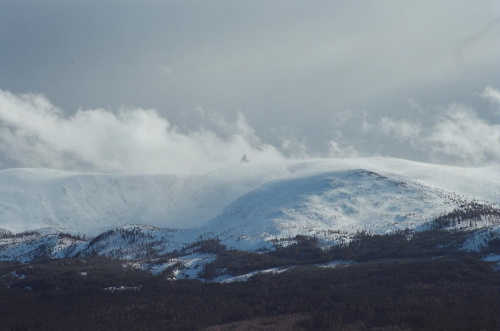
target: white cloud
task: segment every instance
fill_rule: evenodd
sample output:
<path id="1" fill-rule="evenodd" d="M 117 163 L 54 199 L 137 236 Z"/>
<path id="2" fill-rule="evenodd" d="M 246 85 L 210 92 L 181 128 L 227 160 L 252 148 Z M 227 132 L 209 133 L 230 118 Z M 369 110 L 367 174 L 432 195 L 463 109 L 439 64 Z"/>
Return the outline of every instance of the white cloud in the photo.
<path id="1" fill-rule="evenodd" d="M 417 122 L 413 122 L 405 120 L 395 120 L 387 117 L 383 117 L 381 121 L 381 127 L 383 131 L 386 135 L 394 136 L 400 141 L 410 141 L 413 146 L 416 142 L 415 140 L 420 136 L 421 128 L 421 123 Z"/>
<path id="2" fill-rule="evenodd" d="M 379 129 L 386 135 L 394 138 L 403 143 L 409 143 L 413 149 L 425 152 L 432 161 L 450 163 L 471 166 L 483 165 L 500 162 L 500 125 L 492 124 L 480 118 L 474 109 L 461 104 L 453 104 L 445 108 L 444 114 L 437 115 L 432 118 L 432 123 L 428 126 L 424 126 L 420 121 L 396 120 L 385 117 L 379 123 Z"/>
<path id="3" fill-rule="evenodd" d="M 500 162 L 500 125 L 493 125 L 481 119 L 473 109 L 459 104 L 450 105 L 445 115 L 439 117 L 437 122 L 425 139 L 429 144 L 432 153 L 434 157 L 441 158 L 441 156 L 447 156 L 457 160 L 464 164 L 471 165 L 486 164 L 492 162 Z"/>
<path id="4" fill-rule="evenodd" d="M 481 95 L 483 97 L 487 99 L 492 103 L 498 105 L 497 112 L 500 113 L 500 92 L 499 90 L 494 88 L 491 86 L 487 86 Z"/>
<path id="5" fill-rule="evenodd" d="M 222 136 L 214 131 L 203 129 L 188 133 L 182 133 L 154 110 L 150 109 L 139 109 L 111 111 L 103 109 L 80 110 L 68 118 L 46 98 L 40 95 L 16 95 L 0 90 L 0 152 L 4 159 L 17 166 L 26 167 L 44 167 L 67 170 L 128 173 L 166 173 L 185 174 L 205 172 L 237 162 L 245 152 L 254 162 L 275 160 L 283 157 L 274 146 L 262 143 L 240 113 L 235 123 L 219 122 L 226 134 Z"/>
<path id="6" fill-rule="evenodd" d="M 289 137 L 285 138 L 280 138 L 281 142 L 281 146 L 280 150 L 288 157 L 299 159 L 308 158 L 310 153 L 306 143 L 304 140 L 299 140 L 294 137 Z"/>
<path id="7" fill-rule="evenodd" d="M 345 111 L 341 111 L 335 112 L 331 115 L 331 120 L 334 126 L 338 128 L 343 126 L 344 125 L 348 122 L 353 120 L 354 117 L 356 117 L 353 111 L 343 110 Z"/>
<path id="8" fill-rule="evenodd" d="M 229 121 L 215 112 L 206 111 L 200 106 L 188 119 L 191 124 L 190 129 L 175 126 L 153 109 L 121 109 L 113 111 L 102 109 L 80 110 L 68 117 L 62 110 L 56 107 L 43 95 L 29 94 L 18 95 L 0 90 L 0 167 L 44 167 L 72 171 L 85 171 L 113 173 L 163 173 L 186 174 L 201 173 L 238 163 L 244 153 L 253 162 L 263 162 L 279 160 L 285 158 L 331 157 L 344 158 L 383 154 L 398 157 L 398 148 L 408 157 L 419 155 L 414 159 L 461 165 L 485 165 L 500 162 L 500 125 L 490 123 L 480 117 L 474 109 L 461 104 L 452 104 L 434 115 L 411 101 L 410 106 L 418 111 L 411 116 L 416 119 L 386 117 L 368 122 L 366 112 L 341 112 L 332 116 L 333 133 L 325 148 L 317 148 L 323 152 L 309 149 L 307 139 L 284 131 L 276 136 L 279 147 L 262 142 L 242 114 L 238 114 L 235 120 Z M 493 103 L 500 104 L 500 92 L 489 85 L 481 95 Z"/>
<path id="9" fill-rule="evenodd" d="M 344 136 L 340 131 L 336 131 L 335 138 L 329 141 L 329 156 L 335 158 L 354 158 L 360 156 L 359 152 L 351 145 L 348 142 Z"/>
<path id="10" fill-rule="evenodd" d="M 345 145 L 334 140 L 330 140 L 329 145 L 329 156 L 335 158 L 352 158 L 359 157 L 359 153 L 357 151 L 353 146 L 349 145 Z"/>

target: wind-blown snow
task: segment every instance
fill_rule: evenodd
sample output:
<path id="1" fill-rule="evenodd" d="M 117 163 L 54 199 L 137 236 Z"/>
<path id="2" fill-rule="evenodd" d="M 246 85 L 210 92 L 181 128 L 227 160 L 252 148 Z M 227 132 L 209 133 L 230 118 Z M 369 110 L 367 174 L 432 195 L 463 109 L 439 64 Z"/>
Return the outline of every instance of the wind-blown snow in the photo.
<path id="1" fill-rule="evenodd" d="M 162 227 L 185 228 L 196 226 L 215 216 L 237 196 L 245 193 L 267 179 L 253 176 L 236 176 L 241 179 L 233 182 L 231 177 L 225 176 L 223 172 L 213 172 L 203 176 L 186 176 L 156 175 L 134 176 L 80 174 L 74 174 L 42 169 L 12 169 L 0 171 L 0 227 L 14 232 L 48 227 L 79 231 L 103 230 L 111 227 L 129 224 L 145 224 Z"/>
<path id="2" fill-rule="evenodd" d="M 341 231 L 363 227 L 369 219 L 386 218 L 386 223 L 378 227 L 371 223 L 370 230 L 381 232 L 388 222 L 397 222 L 388 229 L 404 227 L 446 210 L 445 195 L 450 191 L 469 199 L 478 198 L 497 204 L 500 200 L 500 167 L 478 168 L 460 168 L 385 158 L 361 159 L 324 159 L 301 161 L 285 161 L 270 163 L 245 163 L 195 176 L 151 175 L 138 176 L 78 174 L 42 169 L 13 169 L 0 171 L 0 227 L 15 232 L 46 227 L 97 234 L 112 227 L 130 224 L 145 224 L 163 228 L 187 229 L 213 226 L 213 220 L 221 220 L 231 212 L 257 213 L 263 217 L 259 222 L 270 221 L 285 234 L 291 221 L 313 224 L 323 230 L 334 225 Z M 246 201 L 236 201 L 247 193 Z M 406 187 L 399 187 L 397 183 L 403 183 Z M 408 217 L 412 212 L 420 215 Z"/>
<path id="3" fill-rule="evenodd" d="M 298 234 L 312 236 L 328 241 L 335 240 L 360 231 L 382 234 L 407 229 L 417 229 L 427 226 L 427 222 L 443 213 L 450 212 L 458 206 L 459 200 L 453 195 L 410 181 L 404 182 L 363 170 L 354 170 L 331 171 L 307 176 L 282 179 L 270 182 L 247 194 L 230 205 L 225 211 L 206 226 L 206 231 L 215 235 L 232 246 L 242 249 L 256 249 L 273 240 L 293 237 Z"/>

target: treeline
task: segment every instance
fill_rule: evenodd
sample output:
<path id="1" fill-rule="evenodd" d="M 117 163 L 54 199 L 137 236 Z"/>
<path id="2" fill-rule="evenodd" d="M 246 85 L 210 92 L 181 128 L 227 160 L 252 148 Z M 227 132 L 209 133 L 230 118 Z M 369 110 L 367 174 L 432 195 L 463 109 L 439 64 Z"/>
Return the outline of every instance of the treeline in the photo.
<path id="1" fill-rule="evenodd" d="M 0 305 L 2 330 L 191 330 L 229 323 L 244 324 L 250 320 L 266 318 L 267 328 L 287 317 L 299 316 L 292 329 L 322 330 L 327 329 L 399 329 L 498 330 L 500 326 L 500 303 L 498 275 L 485 261 L 469 258 L 444 258 L 433 259 L 384 259 L 337 269 L 316 268 L 300 266 L 279 275 L 258 275 L 245 282 L 226 284 L 208 283 L 192 280 L 170 282 L 163 276 L 155 277 L 144 272 L 122 267 L 120 261 L 100 258 L 48 261 L 26 265 L 0 264 Z M 135 291 L 104 291 L 111 286 L 141 287 Z"/>
<path id="2" fill-rule="evenodd" d="M 424 258 L 440 256 L 462 256 L 475 254 L 461 251 L 462 244 L 470 232 L 464 231 L 457 231 L 435 230 L 420 232 L 406 230 L 384 235 L 370 234 L 366 232 L 359 232 L 349 243 L 333 246 L 328 249 L 322 248 L 318 239 L 314 237 L 300 236 L 295 237 L 292 244 L 282 245 L 277 240 L 274 250 L 258 252 L 250 252 L 234 250 L 217 251 L 217 257 L 213 262 L 206 264 L 199 274 L 200 278 L 211 279 L 224 274 L 235 276 L 244 274 L 252 271 L 285 266 L 325 263 L 336 260 L 364 262 L 380 259 L 399 258 Z M 497 248 L 492 244 L 491 249 Z"/>
<path id="3" fill-rule="evenodd" d="M 117 246 L 105 253 L 110 257 L 119 258 L 123 258 L 123 256 L 129 256 L 136 259 L 151 258 L 156 258 L 161 255 L 159 252 L 164 250 L 166 242 L 165 238 L 160 237 L 156 238 L 149 232 L 134 227 L 129 229 L 123 228 L 112 229 L 102 233 L 92 239 L 84 249 L 76 256 L 87 257 L 91 256 L 95 257 L 99 255 L 101 250 L 105 250 L 111 245 L 117 244 Z"/>
<path id="4" fill-rule="evenodd" d="M 492 224 L 496 224 L 500 223 L 500 209 L 488 204 L 481 203 L 474 201 L 467 203 L 463 202 L 459 208 L 457 208 L 450 212 L 439 216 L 430 223 L 432 229 L 442 229 L 458 227 L 468 227 L 473 228 L 479 222 L 488 221 Z"/>
<path id="5" fill-rule="evenodd" d="M 0 239 L 22 238 L 25 237 L 39 235 L 39 232 L 37 231 L 27 231 L 18 233 L 14 233 L 8 230 L 4 229 L 0 229 Z"/>

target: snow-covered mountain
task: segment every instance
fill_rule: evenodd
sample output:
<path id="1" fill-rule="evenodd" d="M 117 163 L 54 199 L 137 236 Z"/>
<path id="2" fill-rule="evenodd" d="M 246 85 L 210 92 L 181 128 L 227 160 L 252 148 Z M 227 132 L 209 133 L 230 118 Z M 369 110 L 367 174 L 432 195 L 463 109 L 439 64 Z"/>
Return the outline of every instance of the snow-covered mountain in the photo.
<path id="1" fill-rule="evenodd" d="M 478 168 L 461 168 L 427 164 L 387 158 L 367 159 L 287 161 L 270 164 L 244 163 L 198 176 L 148 175 L 133 176 L 77 174 L 41 169 L 15 169 L 0 171 L 0 229 L 16 232 L 45 228 L 42 232 L 28 234 L 22 239 L 14 234 L 0 239 L 0 258 L 28 260 L 43 253 L 40 247 L 49 251 L 52 257 L 73 256 L 77 254 L 101 254 L 115 257 L 134 258 L 150 253 L 159 254 L 178 249 L 200 238 L 218 237 L 227 246 L 242 249 L 257 249 L 263 246 L 270 247 L 273 240 L 303 235 L 316 236 L 324 242 L 333 244 L 347 239 L 359 230 L 382 234 L 405 229 L 424 230 L 432 219 L 460 208 L 472 201 L 497 207 L 500 200 L 500 167 Z"/>
<path id="2" fill-rule="evenodd" d="M 382 234 L 407 229 L 424 229 L 429 221 L 441 214 L 449 212 L 460 206 L 461 200 L 455 195 L 410 181 L 405 182 L 364 170 L 337 170 L 302 177 L 281 179 L 270 182 L 250 192 L 228 206 L 223 213 L 212 220 L 204 229 L 231 245 L 240 248 L 252 248 L 256 249 L 255 245 L 262 245 L 273 240 L 303 235 L 314 236 L 327 241 L 335 240 L 360 231 Z"/>
<path id="3" fill-rule="evenodd" d="M 481 199 L 494 203 L 500 202 L 500 167 L 478 168 L 460 168 L 412 162 L 403 160 L 383 158 L 368 159 L 285 161 L 280 163 L 266 164 L 244 163 L 198 176 L 150 175 L 124 176 L 120 175 L 77 174 L 43 169 L 12 169 L 0 171 L 0 228 L 16 232 L 48 227 L 76 231 L 87 231 L 129 224 L 146 224 L 159 227 L 186 228 L 201 226 L 222 213 L 226 207 L 244 195 L 274 180 L 291 181 L 280 188 L 281 194 L 288 195 L 288 199 L 313 192 L 299 192 L 299 188 L 293 189 L 293 185 L 320 177 L 324 174 L 344 171 L 342 182 L 349 183 L 350 179 L 345 171 L 365 170 L 386 177 L 391 181 L 414 185 L 420 184 L 473 199 Z M 355 181 L 341 188 L 345 193 L 354 196 L 364 192 L 363 183 Z M 295 182 L 296 177 L 304 179 Z M 359 205 L 365 201 L 358 200 Z M 381 187 L 370 187 L 377 190 Z"/>
<path id="4" fill-rule="evenodd" d="M 266 179 L 246 177 L 234 182 L 220 171 L 201 176 L 187 176 L 157 175 L 135 176 L 76 174 L 43 169 L 11 169 L 0 171 L 0 228 L 16 232 L 49 227 L 68 230 L 85 232 L 130 224 L 146 224 L 163 227 L 185 228 L 195 226 L 215 216 L 237 196 L 250 190 Z"/>

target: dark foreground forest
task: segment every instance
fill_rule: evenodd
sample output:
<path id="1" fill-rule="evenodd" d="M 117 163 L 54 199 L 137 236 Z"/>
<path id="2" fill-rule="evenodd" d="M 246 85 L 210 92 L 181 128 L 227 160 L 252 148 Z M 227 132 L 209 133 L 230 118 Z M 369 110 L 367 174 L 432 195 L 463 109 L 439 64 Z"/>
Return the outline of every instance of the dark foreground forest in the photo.
<path id="1" fill-rule="evenodd" d="M 86 262 L 85 267 L 89 274 L 85 280 L 75 272 L 83 261 L 73 260 L 47 270 L 41 265 L 31 266 L 39 274 L 39 281 L 30 282 L 31 290 L 11 288 L 0 288 L 1 330 L 26 330 L 30 329 L 63 330 L 75 329 L 90 330 L 190 330 L 234 322 L 244 324 L 260 318 L 262 324 L 254 323 L 252 328 L 270 329 L 279 327 L 301 329 L 386 329 L 393 327 L 404 329 L 493 330 L 500 329 L 500 287 L 498 274 L 487 263 L 471 258 L 443 258 L 430 260 L 385 260 L 335 269 L 302 267 L 277 275 L 256 276 L 245 282 L 227 284 L 207 283 L 196 280 L 167 281 L 164 277 L 154 277 L 141 271 L 124 270 L 114 261 L 100 259 Z M 103 289 L 119 285 L 127 285 L 129 290 L 113 291 Z M 229 324 L 226 329 L 234 329 L 238 324 Z M 286 320 L 294 322 L 286 327 Z"/>
<path id="2" fill-rule="evenodd" d="M 224 250 L 215 243 L 212 248 L 219 251 L 219 258 L 199 273 L 208 279 L 222 268 L 234 275 L 259 266 L 294 264 L 292 270 L 278 274 L 260 274 L 244 282 L 223 284 L 194 280 L 171 281 L 168 270 L 157 277 L 143 271 L 123 267 L 122 261 L 97 257 L 33 262 L 29 264 L 0 263 L 0 330 L 190 330 L 206 328 L 210 330 L 311 330 L 332 329 L 355 330 L 361 329 L 390 330 L 422 329 L 443 330 L 500 330 L 500 280 L 498 271 L 477 256 L 446 249 L 429 249 L 437 237 L 442 238 L 444 232 L 422 235 L 416 242 L 399 240 L 404 234 L 389 236 L 366 236 L 352 245 L 327 251 L 319 249 L 314 239 L 300 237 L 296 245 L 258 254 Z M 316 262 L 346 255 L 355 262 L 350 266 L 335 268 L 321 268 L 305 262 Z"/>

